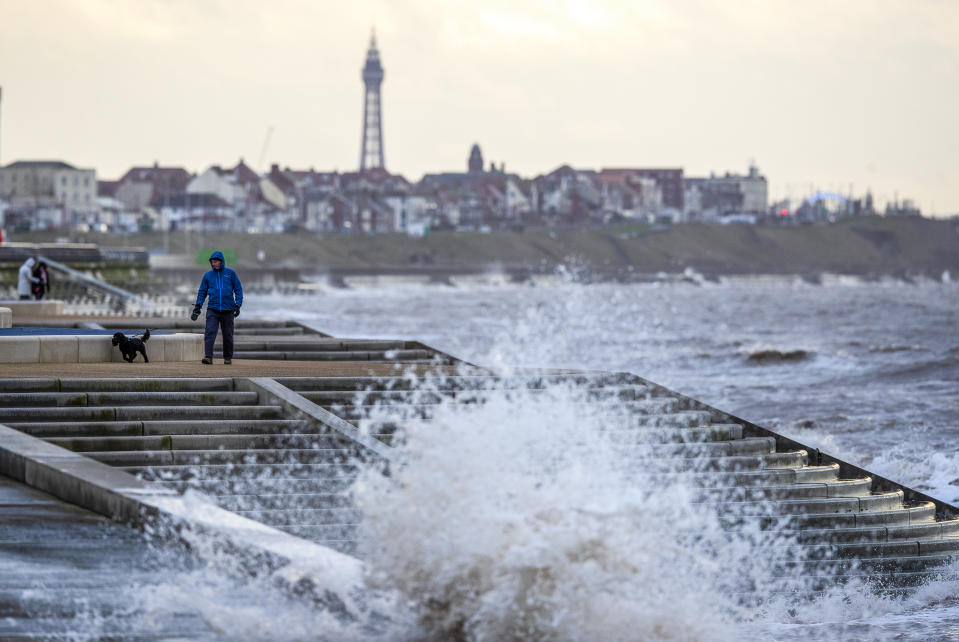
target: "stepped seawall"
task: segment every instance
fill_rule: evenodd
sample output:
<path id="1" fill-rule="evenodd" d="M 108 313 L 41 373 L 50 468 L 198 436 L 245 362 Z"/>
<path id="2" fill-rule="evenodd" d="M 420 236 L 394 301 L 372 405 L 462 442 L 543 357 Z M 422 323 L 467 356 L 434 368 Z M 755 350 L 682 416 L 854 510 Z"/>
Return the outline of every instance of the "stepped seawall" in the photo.
<path id="1" fill-rule="evenodd" d="M 116 610 L 116 580 L 110 572 L 118 555 L 142 579 L 153 573 L 131 525 L 160 535 L 183 567 L 196 567 L 199 536 L 217 543 L 238 570 L 271 577 L 273 585 L 344 618 L 357 617 L 363 565 L 362 515 L 348 491 L 365 469 L 405 465 L 398 456 L 412 431 L 436 431 L 448 411 L 572 398 L 576 411 L 603 417 L 599 435 L 649 482 L 686 485 L 694 504 L 714 512 L 730 538 L 763 532 L 766 536 L 753 554 L 768 557 L 768 577 L 759 588 L 741 587 L 744 600 L 760 599 L 769 591 L 820 591 L 852 581 L 883 590 L 906 590 L 949 572 L 959 548 L 959 508 L 629 373 L 534 370 L 496 371 L 467 363 L 417 342 L 336 338 L 296 323 L 242 319 L 237 321 L 237 354 L 233 366 L 183 363 L 0 363 L 0 526 L 8 571 L 0 578 L 0 636 L 36 637 L 69 630 L 77 610 L 67 605 L 85 585 L 93 602 Z M 205 638 L 211 630 L 198 615 L 161 615 L 153 635 Z M 65 588 L 38 597 L 24 568 L 40 569 Z M 139 629 L 134 614 L 118 612 L 112 625 L 121 637 Z M 140 329 L 145 320 L 116 317 L 97 321 L 106 328 Z M 63 316 L 36 323 L 67 328 L 84 322 Z M 193 328 L 156 318 L 149 325 L 187 332 Z M 63 552 L 82 547 L 81 563 Z"/>

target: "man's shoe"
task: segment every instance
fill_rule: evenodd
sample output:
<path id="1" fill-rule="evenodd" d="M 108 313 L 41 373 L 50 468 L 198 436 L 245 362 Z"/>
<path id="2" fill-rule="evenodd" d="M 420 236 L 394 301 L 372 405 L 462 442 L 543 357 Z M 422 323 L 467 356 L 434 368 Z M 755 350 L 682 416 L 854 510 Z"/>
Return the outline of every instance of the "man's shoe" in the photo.
<path id="1" fill-rule="evenodd" d="M 214 363 L 212 357 L 203 357 L 201 361 L 202 364 L 210 365 Z"/>
<path id="2" fill-rule="evenodd" d="M 225 358 L 224 361 L 224 365 L 231 365 L 232 363 L 232 359 Z"/>

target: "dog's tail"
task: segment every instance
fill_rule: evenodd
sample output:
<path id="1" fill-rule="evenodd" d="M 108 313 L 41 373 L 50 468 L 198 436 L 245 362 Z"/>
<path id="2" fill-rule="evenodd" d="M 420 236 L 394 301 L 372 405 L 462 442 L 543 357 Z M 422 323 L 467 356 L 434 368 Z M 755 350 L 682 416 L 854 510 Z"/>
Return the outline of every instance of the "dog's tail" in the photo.
<path id="1" fill-rule="evenodd" d="M 142 341 L 146 342 L 150 337 L 150 332 L 149 328 L 147 328 L 141 338 L 143 340 Z"/>

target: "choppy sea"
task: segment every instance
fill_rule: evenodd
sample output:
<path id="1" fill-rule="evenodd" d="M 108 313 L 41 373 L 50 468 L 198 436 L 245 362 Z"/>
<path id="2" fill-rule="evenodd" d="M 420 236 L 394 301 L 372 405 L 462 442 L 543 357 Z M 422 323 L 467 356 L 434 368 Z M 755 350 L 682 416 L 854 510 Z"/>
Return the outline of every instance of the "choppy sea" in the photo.
<path id="1" fill-rule="evenodd" d="M 949 502 L 959 503 L 959 285 L 948 280 L 913 282 L 834 276 L 815 284 L 789 277 L 754 277 L 678 283 L 584 284 L 559 274 L 521 285 L 490 278 L 465 279 L 443 286 L 371 278 L 344 289 L 320 287 L 311 296 L 251 296 L 244 308 L 250 316 L 276 317 L 277 311 L 336 336 L 416 339 L 479 365 L 555 367 L 631 372 Z M 571 569 L 564 562 L 552 579 L 555 592 L 535 608 L 558 628 L 533 631 L 541 639 L 731 639 L 914 640 L 959 639 L 959 583 L 943 580 L 906 596 L 884 597 L 842 591 L 803 606 L 731 615 L 708 585 L 691 585 L 681 573 L 651 578 L 640 570 L 604 573 L 591 569 Z M 520 513 L 530 499 L 518 498 L 525 486 L 480 453 L 509 458 L 495 444 L 519 438 L 477 425 L 463 426 L 460 442 L 470 444 L 472 458 L 423 442 L 424 462 L 460 457 L 471 474 L 444 480 L 437 470 L 422 480 L 407 478 L 402 495 L 391 498 L 430 506 L 438 487 L 463 499 L 458 510 L 474 517 L 465 527 L 477 530 L 477 515 L 494 530 L 516 529 L 521 517 L 502 518 L 503 509 Z M 540 524 L 519 549 L 486 532 L 488 550 L 461 551 L 452 545 L 463 529 L 446 508 L 432 521 L 421 512 L 416 519 L 431 526 L 430 541 L 447 553 L 405 562 L 404 573 L 454 578 L 468 565 L 463 556 L 529 556 L 548 566 L 535 544 L 556 539 Z M 493 591 L 478 598 L 474 636 L 487 639 L 510 634 L 509 619 L 529 616 L 493 602 L 507 599 Z M 526 418 L 522 430 L 544 437 L 562 434 L 562 420 L 543 414 Z M 629 539 L 607 547 L 636 549 L 635 560 L 657 569 L 656 545 Z M 584 594 L 603 590 L 605 583 L 615 585 L 619 599 L 576 613 Z M 664 518 L 653 491 L 642 500 L 651 525 Z M 576 510 L 572 480 L 562 500 L 554 498 L 557 515 Z M 486 504 L 499 485 L 513 484 L 506 504 Z M 593 487 L 609 494 L 604 506 L 621 490 L 609 479 Z M 402 532 L 404 515 L 392 513 L 384 523 Z M 592 617 L 609 622 L 608 627 L 581 625 Z M 465 599 L 447 584 L 448 600 Z M 689 565 L 714 563 L 691 554 Z M 607 530 L 598 526 L 591 536 L 602 538 Z M 411 537 L 426 538 L 410 523 Z"/>

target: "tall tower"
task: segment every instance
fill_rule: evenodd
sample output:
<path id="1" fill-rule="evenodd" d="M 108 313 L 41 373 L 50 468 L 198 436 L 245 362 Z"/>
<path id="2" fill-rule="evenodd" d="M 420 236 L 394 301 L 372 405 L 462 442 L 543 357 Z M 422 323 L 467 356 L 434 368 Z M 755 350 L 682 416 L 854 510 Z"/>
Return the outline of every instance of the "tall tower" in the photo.
<path id="1" fill-rule="evenodd" d="M 380 89 L 384 76 L 374 32 L 371 36 L 370 43 L 362 73 L 365 89 L 363 127 L 360 166 L 360 171 L 375 168 L 381 168 L 385 166 L 383 149 L 382 128 L 382 110 Z"/>
<path id="2" fill-rule="evenodd" d="M 484 166 L 482 154 L 478 144 L 474 144 L 471 149 L 468 161 L 468 172 L 471 174 L 478 174 L 483 173 L 483 166 Z"/>

